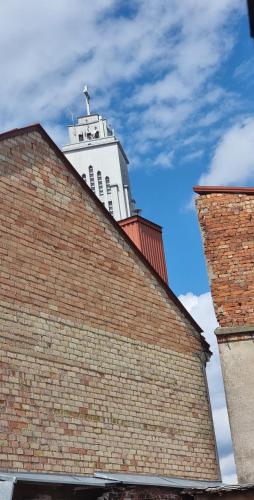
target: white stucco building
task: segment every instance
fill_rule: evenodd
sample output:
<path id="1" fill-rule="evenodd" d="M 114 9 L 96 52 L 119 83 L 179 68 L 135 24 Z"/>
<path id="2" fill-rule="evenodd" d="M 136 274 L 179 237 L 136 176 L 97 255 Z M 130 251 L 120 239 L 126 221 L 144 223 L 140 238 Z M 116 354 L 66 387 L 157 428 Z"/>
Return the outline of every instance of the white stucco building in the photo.
<path id="1" fill-rule="evenodd" d="M 90 114 L 90 97 L 85 86 L 84 93 L 86 98 L 87 114 L 78 118 L 76 124 L 69 126 L 69 144 L 63 147 L 62 151 L 109 211 L 117 221 L 131 216 L 137 213 L 135 206 L 135 201 L 132 199 L 128 171 L 128 159 L 120 142 L 115 136 L 113 131 L 105 119 L 98 114 Z"/>

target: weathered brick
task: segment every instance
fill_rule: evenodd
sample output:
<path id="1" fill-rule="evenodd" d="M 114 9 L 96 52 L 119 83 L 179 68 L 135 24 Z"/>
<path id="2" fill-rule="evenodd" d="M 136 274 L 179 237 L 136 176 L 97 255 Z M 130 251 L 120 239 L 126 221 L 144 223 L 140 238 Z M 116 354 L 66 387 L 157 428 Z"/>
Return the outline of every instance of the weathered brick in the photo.
<path id="1" fill-rule="evenodd" d="M 216 314 L 219 324 L 223 327 L 254 324 L 254 305 L 253 301 L 254 291 L 254 198 L 252 194 L 210 192 L 197 198 L 197 210 L 203 237 L 210 283 Z"/>
<path id="2" fill-rule="evenodd" d="M 171 475 L 194 478 L 216 479 L 218 475 L 213 429 L 203 369 L 204 346 L 198 330 L 157 279 L 75 176 L 68 170 L 63 160 L 37 130 L 0 141 L 0 154 L 4 154 L 5 160 L 0 166 L 1 208 L 0 212 L 1 298 L 0 307 L 1 327 L 0 374 L 2 378 L 0 395 L 5 401 L 5 411 L 0 411 L 0 427 L 5 426 L 9 452 L 0 456 L 0 468 L 9 469 L 90 474 L 97 469 Z"/>

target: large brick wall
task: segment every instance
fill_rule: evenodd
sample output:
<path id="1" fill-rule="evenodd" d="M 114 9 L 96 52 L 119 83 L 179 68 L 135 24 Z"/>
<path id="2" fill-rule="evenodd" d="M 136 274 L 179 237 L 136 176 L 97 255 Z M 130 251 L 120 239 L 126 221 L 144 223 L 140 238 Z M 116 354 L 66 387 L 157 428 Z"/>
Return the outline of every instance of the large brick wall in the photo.
<path id="1" fill-rule="evenodd" d="M 0 469 L 78 473 L 91 473 L 95 470 L 142 472 L 196 478 L 216 479 L 218 475 L 213 429 L 203 368 L 204 346 L 195 325 L 177 304 L 140 258 L 130 244 L 81 183 L 66 166 L 62 157 L 49 144 L 39 130 L 33 128 L 22 134 L 4 138 L 0 143 L 0 211 L 1 299 L 0 436 L 1 442 Z"/>
<path id="2" fill-rule="evenodd" d="M 254 439 L 253 426 L 254 404 L 254 288 L 254 189 L 249 188 L 199 187 L 195 190 L 200 194 L 197 200 L 197 206 L 199 219 L 203 236 L 206 258 L 215 310 L 220 326 L 216 331 L 222 365 L 230 423 L 234 447 L 239 482 L 254 482 Z"/>
<path id="3" fill-rule="evenodd" d="M 208 271 L 217 318 L 221 327 L 254 324 L 254 195 L 254 191 L 238 192 L 231 191 L 219 192 L 211 192 L 208 187 L 208 192 L 197 198 L 197 205 L 198 215 L 202 231 L 206 256 Z"/>

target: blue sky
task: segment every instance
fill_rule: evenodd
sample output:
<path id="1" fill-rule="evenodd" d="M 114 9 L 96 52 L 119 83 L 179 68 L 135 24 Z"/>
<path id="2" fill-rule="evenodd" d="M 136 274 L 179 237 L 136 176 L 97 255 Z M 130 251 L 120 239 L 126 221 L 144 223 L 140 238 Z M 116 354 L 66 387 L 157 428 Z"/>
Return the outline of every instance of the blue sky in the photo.
<path id="1" fill-rule="evenodd" d="M 139 206 L 143 209 L 144 216 L 161 224 L 164 229 L 164 237 L 170 283 L 176 294 L 182 294 L 192 290 L 196 295 L 208 290 L 207 277 L 200 234 L 194 207 L 190 207 L 193 186 L 200 183 L 200 179 L 208 170 L 216 150 L 228 131 L 246 119 L 254 116 L 254 45 L 249 36 L 249 28 L 246 12 L 238 16 L 229 16 L 228 25 L 234 23 L 234 37 L 231 50 L 206 83 L 207 87 L 221 91 L 221 95 L 216 102 L 201 102 L 207 90 L 203 89 L 198 96 L 200 107 L 181 128 L 176 135 L 167 138 L 160 147 L 159 152 L 164 151 L 174 152 L 167 167 L 167 162 L 159 168 L 154 165 L 155 156 L 152 149 L 158 150 L 152 139 L 149 154 L 142 154 L 139 168 L 131 170 L 131 175 L 133 190 Z M 241 175 L 232 180 L 230 169 L 230 156 L 224 167 L 225 175 L 221 183 L 215 179 L 214 184 L 231 185 L 253 185 L 254 175 L 254 160 L 248 170 L 249 176 Z M 131 141 L 135 140 L 127 129 L 122 132 L 123 138 L 128 135 L 127 150 L 131 152 Z M 232 31 L 222 30 L 221 36 L 232 36 Z M 254 132 L 251 139 L 254 146 Z M 138 131 L 142 136 L 142 128 Z M 186 140 L 188 145 L 182 145 Z M 212 123 L 209 125 L 209 116 Z"/>
<path id="2" fill-rule="evenodd" d="M 42 2 L 10 0 L 1 6 L 0 31 L 2 77 L 0 83 L 0 127 L 2 131 L 40 121 L 60 147 L 67 142 L 66 125 L 71 122 L 71 116 L 81 115 L 84 109 L 83 86 L 87 84 L 90 90 L 92 111 L 105 115 L 112 124 L 130 159 L 130 172 L 133 193 L 144 217 L 163 225 L 170 285 L 203 328 L 215 354 L 208 370 L 209 383 L 222 468 L 225 480 L 234 480 L 234 467 L 217 349 L 213 331 L 216 325 L 206 272 L 198 224 L 194 208 L 192 187 L 197 184 L 252 185 L 254 180 L 254 45 L 249 35 L 246 4 L 243 0 L 148 0 L 72 0 L 46 0 Z"/>

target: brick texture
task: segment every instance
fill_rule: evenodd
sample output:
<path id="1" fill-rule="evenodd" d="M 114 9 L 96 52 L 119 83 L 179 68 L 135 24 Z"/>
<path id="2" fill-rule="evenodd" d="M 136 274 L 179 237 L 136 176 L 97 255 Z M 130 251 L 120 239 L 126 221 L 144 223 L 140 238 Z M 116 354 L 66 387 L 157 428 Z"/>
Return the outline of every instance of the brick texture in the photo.
<path id="1" fill-rule="evenodd" d="M 254 292 L 254 196 L 250 194 L 241 194 L 227 193 L 211 193 L 197 197 L 197 210 L 203 236 L 207 265 L 211 288 L 217 318 L 221 327 L 254 324 L 254 304 L 253 300 Z"/>
<path id="2" fill-rule="evenodd" d="M 7 470 L 92 474 L 95 470 L 120 471 L 161 474 L 202 479 L 216 479 L 218 475 L 214 436 L 203 366 L 203 345 L 198 332 L 176 304 L 170 299 L 162 286 L 76 178 L 66 168 L 64 163 L 37 130 L 0 141 L 0 260 L 1 287 L 0 316 L 1 320 L 0 379 L 0 469 Z"/>

